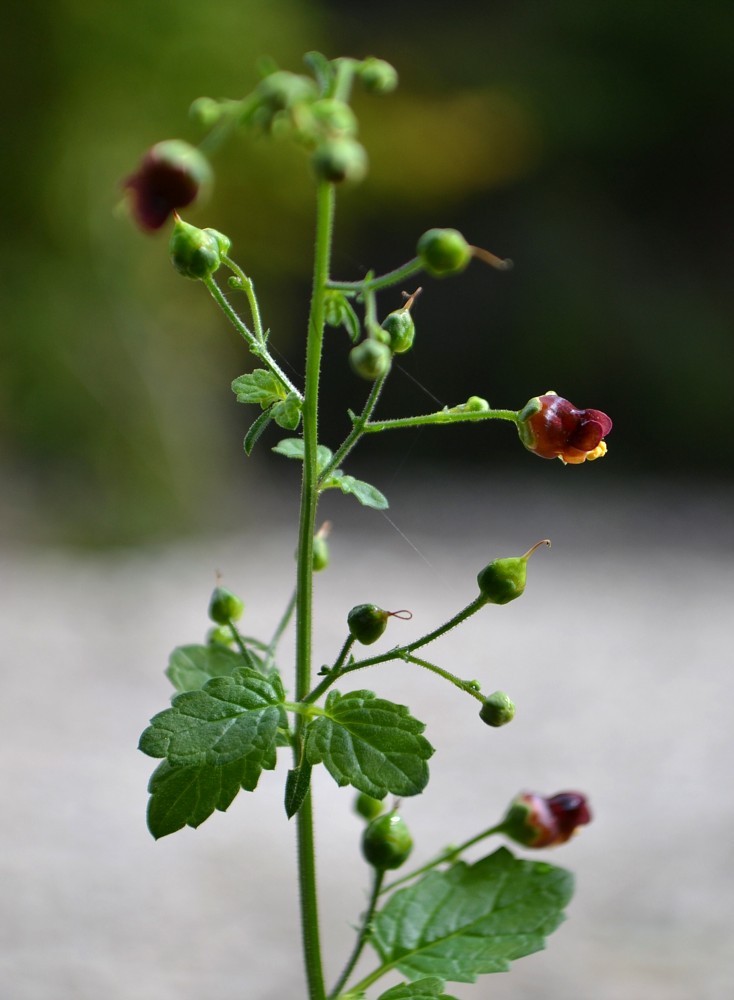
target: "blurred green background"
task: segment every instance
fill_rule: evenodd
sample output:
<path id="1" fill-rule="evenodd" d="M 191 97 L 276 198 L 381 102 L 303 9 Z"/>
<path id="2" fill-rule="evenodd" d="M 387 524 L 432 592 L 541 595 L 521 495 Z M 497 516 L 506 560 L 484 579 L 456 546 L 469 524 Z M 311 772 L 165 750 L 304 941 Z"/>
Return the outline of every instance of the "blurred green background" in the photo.
<path id="1" fill-rule="evenodd" d="M 700 486 L 732 476 L 727 400 L 733 365 L 731 153 L 734 143 L 734 5 L 728 0 L 665 3 L 642 0 L 413 4 L 272 0 L 61 1 L 52 5 L 16 1 L 5 20 L 2 61 L 6 128 L 1 157 L 4 233 L 0 251 L 3 313 L 0 347 L 0 511 L 4 536 L 100 545 L 134 542 L 241 524 L 248 491 L 273 482 L 275 459 L 264 446 L 246 465 L 240 442 L 253 413 L 235 403 L 228 384 L 251 363 L 202 288 L 175 275 L 167 260 L 166 234 L 150 239 L 136 230 L 123 209 L 120 184 L 148 146 L 165 137 L 200 138 L 186 113 L 194 97 L 240 97 L 256 83 L 256 58 L 266 52 L 285 68 L 300 70 L 302 52 L 382 56 L 398 66 L 401 88 L 389 98 L 360 96 L 355 100 L 372 166 L 368 181 L 339 199 L 333 275 L 347 279 L 392 268 L 413 256 L 416 239 L 429 226 L 456 226 L 472 242 L 515 260 L 515 271 L 502 276 L 475 263 L 460 279 L 425 283 L 415 311 L 418 344 L 396 372 L 379 413 L 392 417 L 460 402 L 475 393 L 513 409 L 547 388 L 614 417 L 609 458 L 587 470 L 599 485 L 656 476 L 673 483 L 695 473 Z M 234 257 L 255 280 L 272 338 L 296 376 L 301 372 L 313 221 L 312 187 L 304 155 L 289 144 L 241 137 L 218 157 L 216 196 L 186 217 L 231 235 Z M 414 468 L 483 470 L 491 459 L 503 474 L 539 460 L 522 452 L 510 427 L 483 427 L 388 435 L 382 440 L 395 468 L 409 455 Z M 336 384 L 326 401 L 327 443 L 338 444 L 347 406 L 358 407 L 366 389 L 347 369 L 348 338 L 333 331 L 326 365 Z M 553 462 L 553 481 L 579 473 Z M 397 291 L 380 299 L 384 312 L 401 303 Z"/>

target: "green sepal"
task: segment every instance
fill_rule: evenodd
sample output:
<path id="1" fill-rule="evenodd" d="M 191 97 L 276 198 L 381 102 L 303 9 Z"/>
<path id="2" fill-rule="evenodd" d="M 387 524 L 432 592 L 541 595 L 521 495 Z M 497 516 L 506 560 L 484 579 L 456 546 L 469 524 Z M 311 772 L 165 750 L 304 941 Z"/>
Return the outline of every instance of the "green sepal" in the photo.
<path id="1" fill-rule="evenodd" d="M 433 748 L 421 734 L 426 726 L 410 715 L 407 707 L 377 698 L 372 691 L 359 690 L 342 695 L 336 691 L 329 692 L 323 714 L 315 717 L 306 728 L 305 757 L 313 765 L 323 762 L 339 786 L 349 785 L 377 799 L 382 799 L 389 793 L 400 796 L 418 795 L 426 786 L 429 776 L 427 760 L 434 752 Z"/>
<path id="2" fill-rule="evenodd" d="M 456 1000 L 443 992 L 445 980 L 432 976 L 409 983 L 404 983 L 396 985 L 378 997 L 377 1000 Z"/>
<path id="3" fill-rule="evenodd" d="M 249 456 L 258 440 L 272 420 L 273 416 L 271 410 L 267 410 L 261 413 L 249 428 L 243 442 L 243 446 L 245 453 Z"/>
<path id="4" fill-rule="evenodd" d="M 300 766 L 288 771 L 285 789 L 285 809 L 288 820 L 294 817 L 301 807 L 309 791 L 312 768 L 310 763 L 304 761 Z"/>
<path id="5" fill-rule="evenodd" d="M 378 510 L 388 509 L 389 503 L 387 499 L 377 488 L 366 482 L 344 473 L 339 469 L 335 469 L 322 484 L 322 490 L 333 488 L 338 488 L 345 494 L 352 494 L 363 505 Z"/>
<path id="6" fill-rule="evenodd" d="M 375 918 L 369 941 L 384 962 L 414 981 L 427 974 L 458 982 L 474 982 L 479 974 L 508 971 L 511 961 L 544 948 L 546 936 L 554 931 L 564 919 L 563 909 L 573 893 L 573 875 L 548 863 L 518 860 L 505 847 L 471 865 L 461 862 L 442 872 L 432 871 L 409 887 L 395 892 Z"/>
<path id="7" fill-rule="evenodd" d="M 271 409 L 270 413 L 277 424 L 284 429 L 289 430 L 294 430 L 298 427 L 301 417 L 302 403 L 298 396 L 295 392 L 291 392 L 280 402 L 274 404 Z"/>
<path id="8" fill-rule="evenodd" d="M 326 294 L 325 309 L 327 325 L 334 327 L 344 326 L 353 344 L 357 343 L 361 336 L 361 325 L 358 317 L 347 296 L 342 292 L 330 290 Z"/>

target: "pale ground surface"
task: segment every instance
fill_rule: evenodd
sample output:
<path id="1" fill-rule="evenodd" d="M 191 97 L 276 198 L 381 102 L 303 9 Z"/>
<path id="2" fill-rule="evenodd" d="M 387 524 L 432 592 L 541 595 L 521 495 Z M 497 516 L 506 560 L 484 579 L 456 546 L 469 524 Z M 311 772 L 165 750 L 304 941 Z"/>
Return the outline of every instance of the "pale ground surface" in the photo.
<path id="1" fill-rule="evenodd" d="M 547 951 L 518 962 L 511 973 L 447 988 L 456 997 L 513 1000 L 727 1000 L 734 996 L 734 727 L 732 494 L 688 500 L 669 487 L 628 498 L 596 498 L 585 485 L 570 503 L 551 493 L 501 497 L 493 524 L 477 490 L 427 492 L 421 501 L 394 500 L 390 515 L 421 551 L 421 559 L 380 516 L 329 498 L 328 513 L 350 530 L 333 537 L 331 570 L 318 578 L 319 661 L 334 658 L 348 607 L 364 601 L 413 610 L 414 621 L 391 626 L 391 641 L 416 637 L 474 597 L 474 573 L 496 555 L 516 554 L 547 533 L 555 548 L 536 553 L 524 599 L 504 608 L 491 608 L 433 648 L 434 658 L 450 669 L 509 691 L 520 706 L 515 723 L 499 732 L 483 727 L 470 700 L 431 675 L 413 676 L 413 667 L 386 665 L 353 681 L 411 706 L 436 748 L 427 795 L 403 804 L 416 841 L 416 862 L 490 824 L 517 790 L 586 789 L 595 808 L 595 822 L 571 844 L 540 856 L 576 871 L 578 892 Z M 246 628 L 268 638 L 290 585 L 294 536 L 286 529 L 153 551 L 86 557 L 5 547 L 0 584 L 4 692 L 0 709 L 0 773 L 3 815 L 0 827 L 0 1000 L 280 1000 L 304 996 L 290 883 L 294 867 L 293 831 L 281 809 L 284 764 L 264 775 L 256 795 L 241 793 L 228 814 L 154 844 L 144 827 L 145 784 L 154 764 L 134 750 L 140 730 L 170 695 L 162 670 L 173 645 L 201 639 L 214 569 L 247 598 Z M 354 856 L 361 825 L 350 809 L 351 795 L 325 778 L 316 784 L 324 922 L 333 974 L 351 942 L 349 927 L 362 906 L 366 869 Z M 366 549 L 360 549 L 351 525 L 371 535 Z M 455 507 L 457 493 L 471 498 L 469 506 Z"/>

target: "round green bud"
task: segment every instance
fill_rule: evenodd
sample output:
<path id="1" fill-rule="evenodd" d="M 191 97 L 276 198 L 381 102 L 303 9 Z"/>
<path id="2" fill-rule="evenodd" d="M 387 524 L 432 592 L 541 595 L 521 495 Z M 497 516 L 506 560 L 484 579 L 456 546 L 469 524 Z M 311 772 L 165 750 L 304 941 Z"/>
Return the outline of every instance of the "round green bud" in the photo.
<path id="1" fill-rule="evenodd" d="M 386 630 L 389 613 L 373 604 L 361 604 L 351 609 L 347 617 L 348 628 L 352 636 L 362 644 L 369 645 L 377 641 Z"/>
<path id="2" fill-rule="evenodd" d="M 177 218 L 169 244 L 170 258 L 176 270 L 183 275 L 194 280 L 206 278 L 213 274 L 219 267 L 221 263 L 220 239 L 225 237 L 213 230 L 199 229 Z"/>
<path id="3" fill-rule="evenodd" d="M 412 346 L 415 334 L 415 325 L 409 309 L 405 308 L 390 313 L 383 321 L 381 325 L 389 336 L 389 345 L 392 351 L 399 354 L 407 352 Z"/>
<path id="4" fill-rule="evenodd" d="M 311 159 L 312 166 L 316 175 L 319 179 L 334 183 L 340 183 L 346 181 L 356 183 L 362 180 L 366 175 L 368 167 L 368 160 L 366 151 L 360 143 L 350 137 L 339 137 L 324 140 L 316 148 Z"/>
<path id="5" fill-rule="evenodd" d="M 234 637 L 231 630 L 228 626 L 218 626 L 210 629 L 207 634 L 207 644 L 214 646 L 221 645 L 219 646 L 231 647 L 234 641 Z"/>
<path id="6" fill-rule="evenodd" d="M 356 136 L 358 129 L 358 123 L 355 113 L 347 103 L 333 98 L 324 98 L 313 103 L 310 108 L 314 123 L 323 134 L 330 137 L 344 136 L 351 137 Z"/>
<path id="7" fill-rule="evenodd" d="M 527 559 L 523 557 L 508 557 L 494 560 L 478 573 L 477 582 L 481 593 L 486 599 L 490 603 L 503 605 L 521 596 L 525 589 L 527 572 Z"/>
<path id="8" fill-rule="evenodd" d="M 240 598 L 229 590 L 218 586 L 212 591 L 208 612 L 210 619 L 220 625 L 226 625 L 232 621 L 236 621 L 242 616 L 244 609 L 244 604 Z"/>
<path id="9" fill-rule="evenodd" d="M 413 847 L 413 841 L 406 823 L 394 812 L 377 816 L 366 828 L 362 838 L 362 853 L 368 863 L 379 870 L 396 869 L 406 861 Z"/>
<path id="10" fill-rule="evenodd" d="M 394 91 L 398 84 L 398 74 L 394 67 L 386 61 L 375 57 L 367 57 L 357 71 L 365 88 L 368 92 L 384 94 Z"/>
<path id="11" fill-rule="evenodd" d="M 307 76 L 293 73 L 289 71 L 275 71 L 264 78 L 258 85 L 255 92 L 261 106 L 272 114 L 285 110 L 299 103 L 313 101 L 318 95 L 318 87 L 314 80 Z"/>
<path id="12" fill-rule="evenodd" d="M 318 572 L 328 567 L 329 563 L 329 548 L 326 540 L 323 536 L 316 534 L 313 540 L 312 567 L 314 572 Z"/>
<path id="13" fill-rule="evenodd" d="M 355 798 L 354 808 L 357 813 L 369 822 L 382 813 L 384 804 L 380 801 L 362 792 Z"/>
<path id="14" fill-rule="evenodd" d="M 466 410 L 470 412 L 485 412 L 490 409 L 488 401 L 482 397 L 474 396 L 470 396 L 465 405 Z"/>
<path id="15" fill-rule="evenodd" d="M 350 352 L 349 357 L 350 365 L 355 373 L 368 380 L 373 381 L 386 374 L 390 367 L 392 355 L 390 347 L 374 338 L 369 338 L 356 345 Z"/>
<path id="16" fill-rule="evenodd" d="M 471 248 L 460 232 L 453 229 L 436 229 L 429 230 L 420 237 L 417 246 L 417 253 L 425 270 L 430 274 L 436 277 L 440 277 L 458 274 L 466 268 L 472 257 Z"/>
<path id="17" fill-rule="evenodd" d="M 220 102 L 208 97 L 200 97 L 193 101 L 189 109 L 189 115 L 193 121 L 202 127 L 206 128 L 210 128 L 218 122 L 222 114 L 222 106 Z"/>
<path id="18" fill-rule="evenodd" d="M 515 715 L 515 704 L 504 691 L 496 691 L 485 699 L 479 713 L 480 717 L 484 723 L 492 727 L 501 727 L 512 721 Z"/>

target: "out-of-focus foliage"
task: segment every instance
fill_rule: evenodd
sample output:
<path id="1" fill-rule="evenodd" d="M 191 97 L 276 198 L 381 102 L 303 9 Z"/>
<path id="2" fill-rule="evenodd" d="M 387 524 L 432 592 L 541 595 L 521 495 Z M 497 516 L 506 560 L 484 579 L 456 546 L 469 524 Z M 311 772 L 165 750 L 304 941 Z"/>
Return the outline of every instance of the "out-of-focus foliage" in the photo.
<path id="1" fill-rule="evenodd" d="M 495 275 L 474 264 L 461 279 L 433 283 L 416 305 L 417 347 L 401 366 L 450 406 L 476 392 L 499 406 L 517 406 L 551 387 L 583 407 L 601 407 L 616 421 L 608 460 L 617 470 L 677 466 L 722 471 L 721 439 L 732 367 L 732 203 L 726 150 L 734 141 L 734 7 L 726 0 L 662 4 L 644 0 L 535 2 L 435 5 L 269 0 L 103 4 L 77 0 L 46 6 L 30 0 L 6 19 L 2 70 L 8 119 L 1 156 L 4 236 L 0 244 L 3 311 L 0 351 L 0 451 L 6 527 L 27 515 L 27 529 L 116 542 L 206 525 L 226 515 L 225 493 L 241 455 L 241 415 L 226 387 L 245 368 L 243 351 L 200 287 L 175 275 L 166 258 L 166 235 L 151 240 L 134 230 L 121 204 L 120 182 L 151 143 L 175 136 L 198 141 L 185 109 L 199 95 L 238 97 L 254 84 L 256 57 L 267 52 L 285 67 L 298 69 L 303 51 L 379 55 L 397 64 L 402 84 L 391 98 L 356 100 L 372 171 L 365 185 L 344 195 L 339 210 L 334 272 L 342 278 L 392 267 L 413 255 L 417 235 L 435 225 L 460 228 L 470 241 L 516 259 L 512 275 Z M 255 279 L 273 338 L 296 370 L 300 370 L 313 211 L 307 161 L 286 144 L 239 139 L 216 159 L 217 187 L 212 202 L 190 214 L 191 221 L 225 231 L 233 238 L 233 255 Z M 395 416 L 436 404 L 397 371 L 383 411 Z M 362 390 L 347 368 L 349 342 L 332 331 L 337 343 L 328 364 L 353 395 Z M 418 435 L 417 455 L 460 453 L 460 434 Z M 523 457 L 511 433 L 483 429 L 513 449 L 513 464 Z M 343 396 L 330 414 L 343 428 Z M 386 445 L 403 450 L 408 440 L 396 434 Z M 477 453 L 476 429 L 470 429 L 467 452 Z M 402 304 L 384 297 L 385 312 Z"/>

